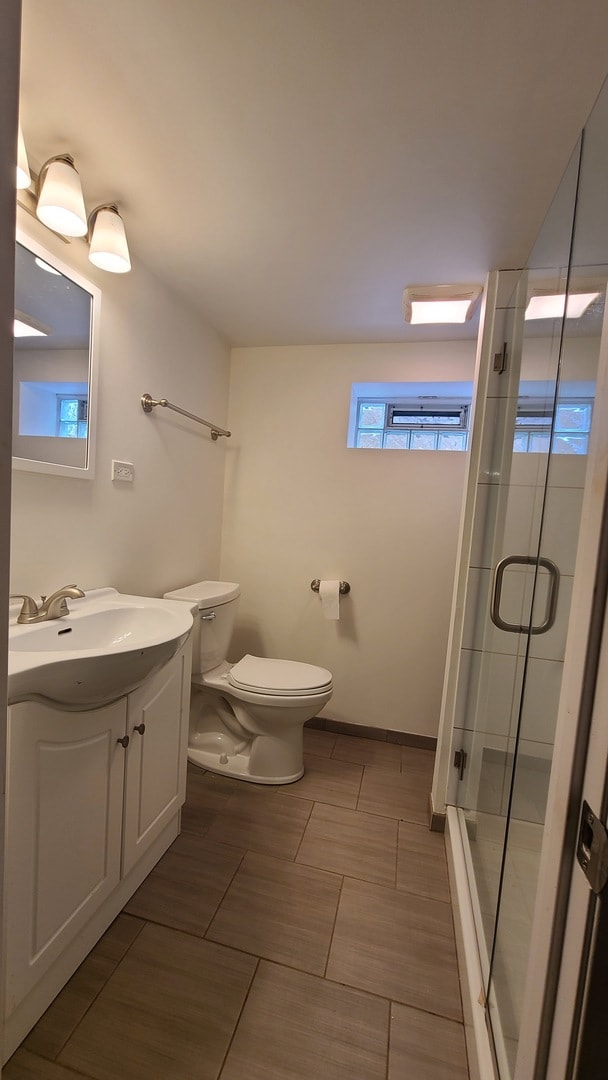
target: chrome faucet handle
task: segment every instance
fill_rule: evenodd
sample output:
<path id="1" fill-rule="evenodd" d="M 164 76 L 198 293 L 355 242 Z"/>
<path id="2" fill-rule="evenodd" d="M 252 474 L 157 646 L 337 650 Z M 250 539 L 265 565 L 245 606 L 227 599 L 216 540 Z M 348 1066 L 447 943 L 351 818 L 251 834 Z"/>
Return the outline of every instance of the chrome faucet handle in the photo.
<path id="1" fill-rule="evenodd" d="M 20 613 L 17 619 L 17 622 L 26 622 L 38 615 L 39 611 L 38 605 L 32 597 L 26 594 L 11 594 L 8 600 L 19 599 L 23 601 Z"/>

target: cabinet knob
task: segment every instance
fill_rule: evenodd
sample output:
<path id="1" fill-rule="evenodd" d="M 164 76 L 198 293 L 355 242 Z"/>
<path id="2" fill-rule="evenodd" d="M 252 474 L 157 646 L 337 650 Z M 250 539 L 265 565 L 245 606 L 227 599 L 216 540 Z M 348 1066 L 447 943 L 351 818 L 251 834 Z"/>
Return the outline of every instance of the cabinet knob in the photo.
<path id="1" fill-rule="evenodd" d="M 129 736 L 127 735 L 117 739 L 117 743 L 121 745 L 126 749 L 128 747 L 130 740 Z"/>
<path id="2" fill-rule="evenodd" d="M 144 734 L 145 730 L 145 723 L 143 722 L 139 724 L 134 726 L 133 730 L 138 733 L 142 735 Z"/>

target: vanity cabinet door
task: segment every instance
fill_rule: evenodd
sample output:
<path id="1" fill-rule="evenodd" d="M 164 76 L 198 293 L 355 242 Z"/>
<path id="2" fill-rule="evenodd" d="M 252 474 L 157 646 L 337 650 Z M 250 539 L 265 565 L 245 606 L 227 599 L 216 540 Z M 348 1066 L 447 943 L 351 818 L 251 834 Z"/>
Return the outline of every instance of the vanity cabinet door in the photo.
<path id="1" fill-rule="evenodd" d="M 125 734 L 126 704 L 124 700 L 93 711 L 67 713 L 37 702 L 23 702 L 8 708 L 7 816 L 5 868 L 7 1016 L 38 981 L 119 882 L 125 749 L 116 741 Z"/>
<path id="2" fill-rule="evenodd" d="M 130 739 L 126 764 L 122 873 L 126 876 L 148 847 L 155 840 L 179 810 L 185 799 L 190 671 L 190 649 L 188 644 L 174 659 L 128 697 L 127 733 Z"/>

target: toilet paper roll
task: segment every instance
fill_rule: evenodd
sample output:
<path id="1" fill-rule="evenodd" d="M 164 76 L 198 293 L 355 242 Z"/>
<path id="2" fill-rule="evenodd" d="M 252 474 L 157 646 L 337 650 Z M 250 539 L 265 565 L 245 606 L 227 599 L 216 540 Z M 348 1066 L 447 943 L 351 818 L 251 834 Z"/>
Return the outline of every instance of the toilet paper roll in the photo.
<path id="1" fill-rule="evenodd" d="M 328 620 L 339 620 L 340 616 L 339 602 L 340 594 L 340 580 L 320 580 L 319 592 L 324 618 Z"/>

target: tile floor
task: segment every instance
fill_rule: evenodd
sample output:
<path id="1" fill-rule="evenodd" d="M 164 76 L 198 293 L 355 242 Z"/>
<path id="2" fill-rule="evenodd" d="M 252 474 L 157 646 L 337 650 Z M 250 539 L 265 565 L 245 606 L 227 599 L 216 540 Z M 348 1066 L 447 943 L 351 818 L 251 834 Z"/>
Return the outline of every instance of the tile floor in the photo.
<path id="1" fill-rule="evenodd" d="M 465 1045 L 443 837 L 427 831 L 426 810 L 433 756 L 429 751 L 309 729 L 305 731 L 306 775 L 294 785 L 272 788 L 250 785 L 191 768 L 180 835 L 4 1068 L 5 1080 L 324 1080 L 468 1080 Z"/>

